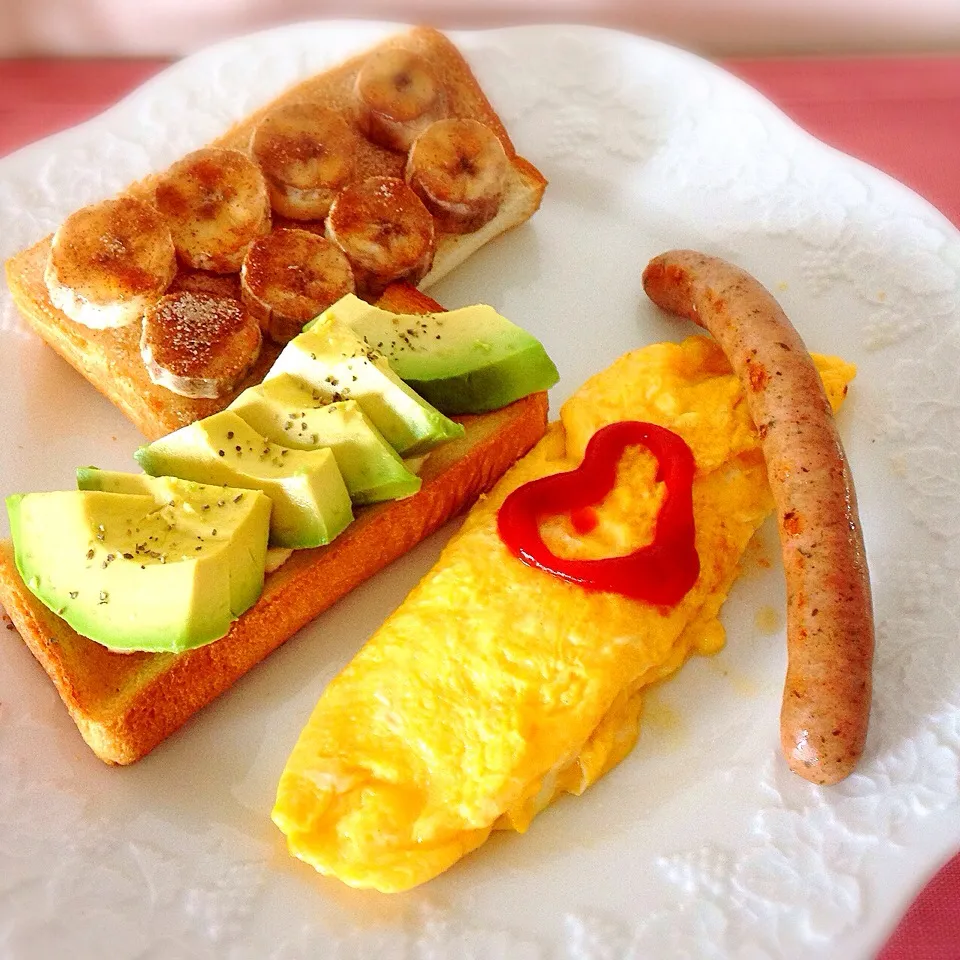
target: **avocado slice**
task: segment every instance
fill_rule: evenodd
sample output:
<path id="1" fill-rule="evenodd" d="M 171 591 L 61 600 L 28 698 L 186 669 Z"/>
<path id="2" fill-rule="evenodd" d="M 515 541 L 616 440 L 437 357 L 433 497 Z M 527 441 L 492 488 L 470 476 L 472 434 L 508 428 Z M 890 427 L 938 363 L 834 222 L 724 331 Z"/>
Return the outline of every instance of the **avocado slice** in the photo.
<path id="1" fill-rule="evenodd" d="M 115 493 L 148 494 L 166 500 L 178 497 L 192 502 L 198 509 L 207 510 L 224 505 L 224 501 L 235 500 L 239 492 L 237 488 L 197 483 L 171 476 L 161 476 L 155 477 L 145 473 L 135 474 L 105 470 L 92 466 L 78 468 L 76 472 L 78 490 L 97 490 Z M 288 559 L 293 550 L 287 548 L 267 546 L 265 562 L 265 572 L 270 573 Z M 273 503 L 265 494 L 255 491 L 256 496 L 263 498 L 269 510 Z"/>
<path id="2" fill-rule="evenodd" d="M 408 470 L 399 456 L 369 419 L 354 399 L 330 403 L 315 389 L 290 374 L 281 374 L 266 382 L 246 389 L 228 406 L 266 439 L 285 447 L 307 450 L 323 447 L 330 449 L 342 474 L 353 504 L 366 504 L 409 496 L 417 492 L 421 485 L 420 478 Z"/>
<path id="3" fill-rule="evenodd" d="M 113 493 L 149 495 L 162 502 L 178 499 L 189 501 L 199 510 L 209 510 L 221 500 L 232 499 L 239 492 L 234 488 L 195 482 L 171 476 L 158 476 L 106 470 L 93 466 L 76 468 L 77 489 Z"/>
<path id="4" fill-rule="evenodd" d="M 265 378 L 265 382 L 284 374 L 290 374 L 303 380 L 324 399 L 330 402 L 353 399 L 396 451 L 403 456 L 418 456 L 444 442 L 463 436 L 464 428 L 446 417 L 419 396 L 396 375 L 385 358 L 332 315 L 312 325 L 310 330 L 297 336 L 286 345 Z"/>
<path id="5" fill-rule="evenodd" d="M 178 652 L 206 644 L 228 633 L 231 622 L 256 601 L 262 590 L 271 504 L 262 494 L 194 486 L 193 490 L 131 494 L 84 490 L 13 495 L 6 500 L 13 539 L 16 565 L 28 589 L 79 633 L 111 649 Z"/>
<path id="6" fill-rule="evenodd" d="M 198 482 L 263 491 L 273 502 L 270 527 L 270 546 L 302 548 L 324 545 L 334 539 L 353 519 L 349 495 L 331 450 L 294 450 L 269 442 L 233 411 L 225 410 L 184 427 L 136 451 L 135 458 L 146 473 L 157 477 L 168 475 Z"/>
<path id="7" fill-rule="evenodd" d="M 558 371 L 542 345 L 537 339 L 487 305 L 475 305 L 440 313 L 423 315 L 398 315 L 373 306 L 351 294 L 338 301 L 305 329 L 331 315 L 345 324 L 371 346 L 385 355 L 395 373 L 427 401 L 446 414 L 480 413 L 500 408 L 531 393 L 549 389 L 559 381 Z"/>

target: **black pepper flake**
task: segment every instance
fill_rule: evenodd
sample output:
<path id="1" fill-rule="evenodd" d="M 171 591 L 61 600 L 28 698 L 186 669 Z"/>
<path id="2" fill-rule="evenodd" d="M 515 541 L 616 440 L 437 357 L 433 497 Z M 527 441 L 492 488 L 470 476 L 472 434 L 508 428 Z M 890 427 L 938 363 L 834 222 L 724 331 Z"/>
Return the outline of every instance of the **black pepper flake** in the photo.
<path id="1" fill-rule="evenodd" d="M 239 503 L 242 499 L 244 495 L 241 493 L 234 497 L 233 502 L 235 503 Z"/>
<path id="2" fill-rule="evenodd" d="M 78 597 L 79 591 L 70 591 L 68 596 L 72 599 L 76 599 Z"/>
<path id="3" fill-rule="evenodd" d="M 220 457 L 224 457 L 225 456 L 225 452 L 223 449 L 219 449 L 221 450 L 218 450 L 218 454 Z"/>
<path id="4" fill-rule="evenodd" d="M 109 594 L 105 591 L 100 591 L 98 604 L 102 605 L 108 603 L 109 599 Z"/>
<path id="5" fill-rule="evenodd" d="M 94 555 L 94 551 L 92 548 L 87 551 L 86 557 L 89 561 L 89 559 L 93 559 Z"/>
<path id="6" fill-rule="evenodd" d="M 227 435 L 227 439 L 229 440 L 233 439 L 235 435 L 233 431 L 228 431 Z"/>
<path id="7" fill-rule="evenodd" d="M 126 552 L 122 554 L 122 555 L 124 559 L 130 560 L 134 558 L 132 553 Z"/>

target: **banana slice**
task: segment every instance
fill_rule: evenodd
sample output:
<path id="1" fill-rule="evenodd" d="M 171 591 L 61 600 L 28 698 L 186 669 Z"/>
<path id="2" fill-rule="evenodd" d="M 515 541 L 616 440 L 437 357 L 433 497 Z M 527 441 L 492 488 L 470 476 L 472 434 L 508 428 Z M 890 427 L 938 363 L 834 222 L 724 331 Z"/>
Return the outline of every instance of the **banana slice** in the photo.
<path id="1" fill-rule="evenodd" d="M 356 119 L 359 127 L 370 140 L 393 150 L 407 151 L 415 138 L 432 122 L 446 115 L 446 100 L 440 80 L 429 62 L 413 52 L 399 48 L 387 48 L 370 53 L 359 71 L 354 86 Z"/>
<path id="2" fill-rule="evenodd" d="M 83 208 L 67 218 L 54 235 L 44 277 L 52 303 L 71 319 L 88 327 L 99 329 L 119 327 L 141 319 L 146 310 L 167 288 L 175 276 L 177 267 L 171 231 L 157 210 L 147 204 L 129 197 L 122 197 Z"/>
<path id="3" fill-rule="evenodd" d="M 282 215 L 295 220 L 313 220 L 325 217 L 336 195 L 354 176 L 357 139 L 353 130 L 339 113 L 317 104 L 302 102 L 281 106 L 267 115 L 255 129 L 251 142 L 251 152 L 265 175 L 273 208 Z"/>
<path id="4" fill-rule="evenodd" d="M 241 270 L 241 287 L 243 300 L 252 316 L 259 321 L 262 331 L 276 343 L 284 344 L 300 333 L 305 324 L 343 296 L 356 290 L 350 263 L 338 247 L 314 233 L 298 229 L 274 229 L 270 234 L 257 240 L 249 249 Z"/>
<path id="5" fill-rule="evenodd" d="M 377 297 L 390 282 L 402 279 L 415 285 L 430 270 L 435 250 L 435 231 L 434 220 L 422 202 L 402 179 L 389 177 L 370 177 L 345 188 L 334 201 L 326 221 L 326 237 L 341 249 L 353 266 L 358 293 L 368 299 Z"/>
<path id="6" fill-rule="evenodd" d="M 510 169 L 508 157 L 500 140 L 491 128 L 475 120 L 450 118 L 435 121 L 417 138 L 410 150 L 405 172 L 407 182 L 437 219 L 442 230 L 455 233 L 471 233 L 493 218 L 500 207 Z"/>
<path id="7" fill-rule="evenodd" d="M 189 267 L 223 273 L 239 270 L 250 243 L 270 228 L 270 205 L 265 179 L 256 163 L 240 151 L 215 148 L 204 148 L 188 155 L 169 169 L 156 187 L 155 199 L 158 209 L 167 218 L 179 258 Z"/>
<path id="8" fill-rule="evenodd" d="M 257 360 L 261 345 L 260 327 L 239 301 L 200 292 L 182 291 L 162 298 L 144 314 L 140 346 L 141 354 L 151 380 L 176 394 L 191 398 L 217 398 L 229 393 L 243 378 Z"/>

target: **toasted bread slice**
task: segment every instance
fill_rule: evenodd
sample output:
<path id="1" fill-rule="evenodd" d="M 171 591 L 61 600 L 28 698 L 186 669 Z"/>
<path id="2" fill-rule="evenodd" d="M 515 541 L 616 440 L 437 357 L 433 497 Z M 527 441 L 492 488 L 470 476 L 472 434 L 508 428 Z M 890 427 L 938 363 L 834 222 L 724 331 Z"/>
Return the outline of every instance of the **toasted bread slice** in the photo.
<path id="1" fill-rule="evenodd" d="M 242 389 L 260 381 L 279 353 L 278 346 L 265 342 L 260 357 L 244 381 L 231 392 L 214 400 L 183 397 L 151 382 L 139 351 L 140 323 L 107 330 L 94 330 L 72 321 L 52 304 L 43 276 L 52 237 L 48 237 L 10 258 L 6 264 L 7 281 L 18 308 L 33 329 L 53 348 L 124 412 L 148 438 L 154 439 L 226 407 Z M 386 40 L 381 46 L 403 46 L 429 59 L 447 92 L 451 115 L 474 118 L 490 126 L 501 138 L 511 163 L 511 174 L 498 214 L 476 232 L 460 235 L 438 232 L 437 250 L 431 270 L 418 285 L 425 290 L 498 235 L 526 221 L 538 208 L 547 182 L 532 164 L 518 155 L 500 119 L 481 90 L 467 63 L 449 40 L 435 29 L 417 28 Z M 267 112 L 279 105 L 300 100 L 316 101 L 337 110 L 349 110 L 356 73 L 367 54 L 361 54 L 326 72 L 304 81 L 241 121 L 210 145 L 247 150 L 255 126 Z M 361 138 L 358 147 L 357 176 L 403 176 L 406 154 L 387 150 Z M 195 283 L 202 289 L 212 284 L 228 295 L 235 289 L 226 279 L 180 268 L 171 290 Z M 157 175 L 130 186 L 126 192 L 144 199 L 151 198 Z M 274 226 L 291 226 L 323 233 L 323 222 L 295 222 L 274 215 Z"/>
<path id="2" fill-rule="evenodd" d="M 356 520 L 329 546 L 297 551 L 267 578 L 258 603 L 236 620 L 227 637 L 181 654 L 115 653 L 75 632 L 28 591 L 16 569 L 11 542 L 0 542 L 0 601 L 20 634 L 52 680 L 87 744 L 108 764 L 128 764 L 137 761 L 302 627 L 362 582 L 399 557 L 470 504 L 541 438 L 546 428 L 547 394 L 537 393 L 489 414 L 455 418 L 467 428 L 464 436 L 429 453 L 420 470 L 423 485 L 416 496 L 356 510 Z M 412 288 L 395 285 L 384 298 L 395 310 L 409 312 L 435 312 L 443 307 Z"/>

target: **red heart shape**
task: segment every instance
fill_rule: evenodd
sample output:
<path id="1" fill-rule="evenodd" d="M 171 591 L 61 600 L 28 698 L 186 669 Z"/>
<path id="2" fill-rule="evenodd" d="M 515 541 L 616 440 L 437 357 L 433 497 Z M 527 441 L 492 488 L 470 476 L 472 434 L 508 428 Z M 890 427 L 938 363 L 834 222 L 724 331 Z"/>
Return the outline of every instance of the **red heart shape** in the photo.
<path id="1" fill-rule="evenodd" d="M 614 592 L 653 604 L 675 606 L 695 584 L 701 568 L 695 546 L 692 494 L 695 460 L 685 440 L 666 428 L 640 421 L 621 421 L 599 429 L 589 441 L 581 464 L 574 470 L 537 479 L 514 490 L 501 505 L 497 519 L 499 536 L 512 554 L 526 564 L 590 590 Z M 642 444 L 658 459 L 657 481 L 665 483 L 666 493 L 656 520 L 653 541 L 628 555 L 593 560 L 569 559 L 556 556 L 544 542 L 538 527 L 542 516 L 581 510 L 600 502 L 615 485 L 617 465 L 627 445 Z"/>

